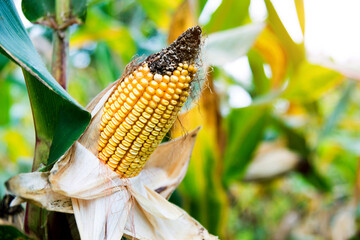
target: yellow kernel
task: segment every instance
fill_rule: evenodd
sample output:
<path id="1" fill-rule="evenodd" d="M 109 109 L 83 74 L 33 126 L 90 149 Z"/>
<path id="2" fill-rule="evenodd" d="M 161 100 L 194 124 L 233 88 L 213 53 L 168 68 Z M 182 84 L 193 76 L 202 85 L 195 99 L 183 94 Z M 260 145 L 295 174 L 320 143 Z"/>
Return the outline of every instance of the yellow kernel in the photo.
<path id="1" fill-rule="evenodd" d="M 168 93 L 172 95 L 173 93 L 174 95 L 174 91 L 175 92 L 173 88 L 169 88 L 165 91 Z M 164 96 L 167 98 L 167 97 L 165 94 Z"/>
<path id="2" fill-rule="evenodd" d="M 130 130 L 131 129 L 131 125 L 129 125 L 126 121 L 122 123 L 122 125 L 126 130 Z"/>
<path id="3" fill-rule="evenodd" d="M 156 95 L 159 97 L 161 97 L 165 94 L 164 93 L 161 89 L 157 89 L 156 91 Z"/>
<path id="4" fill-rule="evenodd" d="M 132 114 L 137 117 L 139 117 L 141 114 L 136 110 L 134 109 L 136 108 L 134 108 L 131 113 Z"/>
<path id="5" fill-rule="evenodd" d="M 148 85 L 148 80 L 147 80 L 144 78 L 140 80 L 140 84 L 144 87 Z"/>
<path id="6" fill-rule="evenodd" d="M 134 123 L 134 121 L 130 120 L 130 118 L 126 118 L 124 122 L 123 123 L 123 124 L 126 123 L 128 123 L 131 127 Z"/>
<path id="7" fill-rule="evenodd" d="M 150 86 L 148 86 L 146 90 L 146 92 L 147 92 L 152 95 L 155 93 L 155 89 Z"/>
<path id="8" fill-rule="evenodd" d="M 147 136 L 146 136 L 142 134 L 142 135 L 139 136 L 139 139 L 143 140 L 141 141 L 146 141 L 147 140 Z"/>
<path id="9" fill-rule="evenodd" d="M 184 76 L 180 76 L 179 78 L 179 82 L 183 83 L 186 82 L 186 77 Z"/>
<path id="10" fill-rule="evenodd" d="M 159 119 L 161 118 L 161 115 L 156 113 L 154 113 L 153 116 L 154 118 Z"/>
<path id="11" fill-rule="evenodd" d="M 172 82 L 167 85 L 171 88 L 176 88 L 176 84 Z"/>
<path id="12" fill-rule="evenodd" d="M 144 97 L 141 97 L 140 100 L 140 102 L 144 104 L 144 105 L 148 105 L 149 101 L 148 103 L 148 99 L 147 101 Z"/>
<path id="13" fill-rule="evenodd" d="M 153 100 L 157 103 L 161 101 L 161 98 L 156 95 L 154 95 L 153 98 Z"/>
<path id="14" fill-rule="evenodd" d="M 161 82 L 159 86 L 159 87 L 158 91 L 160 89 L 164 91 L 166 90 L 168 86 L 167 85 L 166 83 L 162 82 Z"/>
<path id="15" fill-rule="evenodd" d="M 150 121 L 155 124 L 158 124 L 159 122 L 159 120 L 155 118 L 151 118 L 151 120 Z M 165 113 L 164 115 L 166 115 Z"/>
<path id="16" fill-rule="evenodd" d="M 180 95 L 182 92 L 182 90 L 178 88 L 176 88 L 175 91 L 176 94 Z"/>
<path id="17" fill-rule="evenodd" d="M 179 80 L 180 79 L 176 76 L 172 75 L 171 78 L 171 82 L 174 83 L 178 82 Z M 176 72 L 175 70 L 174 72 Z M 179 74 L 180 76 L 180 73 Z M 170 86 L 170 85 L 169 84 L 169 86 Z"/>
<path id="18" fill-rule="evenodd" d="M 156 89 L 158 86 L 158 82 L 154 81 L 151 81 L 150 83 L 150 87 L 151 86 Z"/>
<path id="19" fill-rule="evenodd" d="M 139 121 L 138 121 L 136 122 L 136 126 L 140 127 L 138 128 L 143 128 L 144 126 L 144 124 Z M 139 120 L 140 120 L 141 117 L 139 117 Z"/>
<path id="20" fill-rule="evenodd" d="M 146 112 L 150 114 L 152 114 L 154 110 L 153 109 L 153 108 L 148 107 L 145 109 L 145 113 Z"/>
<path id="21" fill-rule="evenodd" d="M 145 124 L 147 123 L 146 117 L 145 119 L 142 115 L 141 117 L 140 115 L 139 120 L 140 121 Z M 143 112 L 143 114 L 144 114 L 144 113 Z"/>
<path id="22" fill-rule="evenodd" d="M 134 107 L 134 110 L 137 110 L 135 111 L 141 113 L 143 111 L 142 107 L 141 109 L 137 103 Z"/>
<path id="23" fill-rule="evenodd" d="M 147 106 L 141 102 L 137 102 L 137 104 L 136 105 L 141 109 L 143 109 Z M 140 111 L 139 110 L 139 112 L 140 112 Z"/>
<path id="24" fill-rule="evenodd" d="M 135 78 L 139 79 L 143 77 L 144 76 L 143 73 L 139 72 L 135 72 L 135 74 L 134 72 Z"/>
<path id="25" fill-rule="evenodd" d="M 126 154 L 127 148 L 121 144 L 120 144 L 118 148 L 116 150 L 115 155 L 120 158 L 121 158 Z"/>
<path id="26" fill-rule="evenodd" d="M 142 115 L 144 118 L 148 119 L 152 116 L 146 112 L 143 112 Z"/>
<path id="27" fill-rule="evenodd" d="M 169 104 L 169 101 L 168 101 L 164 99 L 161 100 L 161 104 L 162 104 L 166 106 Z M 162 110 L 162 109 L 161 108 L 161 110 Z"/>
<path id="28" fill-rule="evenodd" d="M 147 100 L 151 100 L 151 95 L 149 93 L 145 92 L 144 91 L 143 97 Z"/>
<path id="29" fill-rule="evenodd" d="M 150 80 L 151 79 L 153 78 L 153 74 L 151 73 L 147 73 L 146 78 Z"/>
<path id="30" fill-rule="evenodd" d="M 159 106 L 156 110 L 155 108 L 155 113 L 162 115 L 164 112 L 165 111 L 160 110 Z"/>
<path id="31" fill-rule="evenodd" d="M 165 83 L 169 83 L 170 79 L 171 78 L 167 75 L 163 76 L 163 82 Z"/>
<path id="32" fill-rule="evenodd" d="M 134 101 L 129 98 L 131 97 L 127 98 L 126 102 L 130 105 L 133 105 L 134 103 Z"/>
<path id="33" fill-rule="evenodd" d="M 137 90 L 141 91 L 140 92 L 144 90 L 144 88 L 141 84 L 137 84 L 136 86 Z"/>
<path id="34" fill-rule="evenodd" d="M 181 73 L 181 75 L 188 75 L 188 71 L 186 70 L 182 70 Z"/>
<path id="35" fill-rule="evenodd" d="M 136 136 L 140 133 L 133 130 L 135 129 L 133 129 L 132 129 L 129 131 L 132 135 Z M 135 124 L 133 127 L 134 128 Z"/>
<path id="36" fill-rule="evenodd" d="M 147 126 L 148 124 L 148 127 L 153 128 L 155 127 L 155 124 L 151 122 L 148 122 Z"/>
<path id="37" fill-rule="evenodd" d="M 148 105 L 150 105 L 148 106 L 154 109 L 156 108 L 157 104 L 153 101 L 151 100 Z"/>
<path id="38" fill-rule="evenodd" d="M 124 109 L 127 109 L 129 111 L 133 108 L 126 102 L 122 105 L 126 108 Z"/>
<path id="39" fill-rule="evenodd" d="M 158 81 L 162 81 L 162 76 L 159 74 L 155 74 L 154 76 L 154 80 Z"/>
<path id="40" fill-rule="evenodd" d="M 165 99 L 170 100 L 172 99 L 171 95 L 167 93 L 165 93 L 164 96 Z M 167 90 L 168 90 L 168 89 L 167 88 Z"/>
<path id="41" fill-rule="evenodd" d="M 173 75 L 178 76 L 180 76 L 180 71 L 179 70 L 175 70 L 173 73 Z M 173 77 L 173 76 L 172 75 L 172 77 Z"/>
<path id="42" fill-rule="evenodd" d="M 147 126 L 145 126 L 144 130 L 149 133 L 151 133 L 153 129 L 151 127 Z"/>

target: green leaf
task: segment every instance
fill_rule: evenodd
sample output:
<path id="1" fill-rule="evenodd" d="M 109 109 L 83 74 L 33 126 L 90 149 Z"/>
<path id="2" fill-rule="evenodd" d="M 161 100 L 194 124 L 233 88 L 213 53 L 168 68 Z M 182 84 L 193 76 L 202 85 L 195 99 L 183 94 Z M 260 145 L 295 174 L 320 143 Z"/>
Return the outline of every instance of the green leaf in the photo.
<path id="1" fill-rule="evenodd" d="M 227 147 L 225 151 L 224 181 L 226 185 L 235 180 L 241 180 L 247 167 L 252 159 L 254 151 L 260 142 L 261 142 L 268 117 L 268 111 L 267 106 L 253 106 L 245 108 L 232 110 L 227 119 L 228 125 L 227 133 L 228 131 Z"/>
<path id="2" fill-rule="evenodd" d="M 209 35 L 207 39 L 205 44 L 206 54 L 206 58 L 207 64 L 216 66 L 220 66 L 237 59 L 242 56 L 246 55 L 246 54 L 253 44 L 258 35 L 260 34 L 264 27 L 264 24 L 260 23 L 255 24 L 251 24 L 229 30 L 214 33 Z"/>
<path id="3" fill-rule="evenodd" d="M 41 23 L 51 18 L 54 20 L 56 19 L 55 14 L 56 16 L 56 0 L 22 0 L 22 10 L 26 18 L 30 21 L 34 23 Z M 69 18 L 74 18 L 83 22 L 85 21 L 87 6 L 87 0 L 66 0 L 70 2 L 70 9 L 71 9 L 70 13 Z"/>
<path id="4" fill-rule="evenodd" d="M 253 82 L 254 86 L 255 96 L 262 95 L 266 93 L 270 90 L 270 81 L 266 75 L 265 74 L 264 67 L 264 63 L 261 57 L 256 51 L 253 50 L 248 53 L 248 58 L 253 77 Z"/>
<path id="5" fill-rule="evenodd" d="M 295 0 L 295 4 L 297 13 L 300 26 L 303 35 L 304 37 L 305 29 L 305 15 L 304 4 L 304 0 Z"/>
<path id="6" fill-rule="evenodd" d="M 0 239 L 5 240 L 31 240 L 31 238 L 30 238 L 13 226 L 9 225 L 0 225 Z"/>
<path id="7" fill-rule="evenodd" d="M 81 21 L 82 22 L 84 22 L 86 17 L 87 11 L 87 0 L 71 0 L 70 4 L 71 12 L 71 16 L 75 17 Z"/>
<path id="8" fill-rule="evenodd" d="M 24 14 L 24 15 L 29 21 L 34 22 L 40 22 L 47 18 L 51 17 L 55 18 L 55 0 L 22 0 L 22 10 Z"/>
<path id="9" fill-rule="evenodd" d="M 223 0 L 220 5 L 217 9 L 213 14 L 208 24 L 204 28 L 207 33 L 211 33 L 223 30 L 229 29 L 243 25 L 248 18 L 248 11 L 250 4 L 250 0 Z"/>
<path id="10" fill-rule="evenodd" d="M 65 152 L 82 133 L 87 126 L 90 120 L 90 114 L 73 99 L 56 81 L 47 70 L 39 55 L 36 51 L 21 22 L 13 3 L 8 0 L 0 1 L 0 48 L 15 62 L 22 67 L 29 94 L 35 125 L 37 142 L 35 156 L 35 161 L 47 164 L 52 164 Z"/>
<path id="11" fill-rule="evenodd" d="M 299 66 L 293 74 L 289 82 L 288 86 L 284 92 L 283 97 L 292 100 L 302 102 L 310 102 L 316 100 L 335 87 L 343 81 L 344 76 L 337 72 L 324 67 L 318 65 L 314 65 L 304 61 Z"/>
<path id="12" fill-rule="evenodd" d="M 10 119 L 10 109 L 11 103 L 10 86 L 9 82 L 4 79 L 0 79 L 0 113 L 1 111 L 0 118 L 0 125 L 4 125 L 9 123 Z M 1 66 L 0 68 L 1 70 Z"/>
<path id="13" fill-rule="evenodd" d="M 183 1 L 179 0 L 166 1 L 160 0 L 138 0 L 138 2 L 142 7 L 145 12 L 150 19 L 155 22 L 158 27 L 165 30 L 168 30 L 172 17 L 172 15 L 177 8 L 181 3 Z"/>
<path id="14" fill-rule="evenodd" d="M 296 44 L 291 38 L 280 19 L 273 5 L 270 0 L 265 0 L 266 8 L 267 6 L 268 16 L 268 22 L 272 30 L 275 32 L 279 39 L 287 50 L 288 53 L 295 67 L 305 59 L 305 48 L 303 43 L 301 44 Z"/>
<path id="15" fill-rule="evenodd" d="M 318 141 L 319 142 L 325 137 L 329 135 L 329 133 L 333 130 L 340 119 L 342 115 L 345 111 L 348 104 L 351 96 L 353 92 L 356 88 L 356 85 L 354 81 L 349 81 L 346 85 L 341 97 L 331 114 L 327 118 L 322 130 L 321 131 L 319 136 Z"/>
<path id="16" fill-rule="evenodd" d="M 272 121 L 277 128 L 284 134 L 287 140 L 289 148 L 294 151 L 301 155 L 302 159 L 299 168 L 298 166 L 298 171 L 304 178 L 307 181 L 319 190 L 326 192 L 330 191 L 331 189 L 328 183 L 324 177 L 319 173 L 314 164 L 313 159 L 313 152 L 308 145 L 308 144 L 304 135 L 298 132 L 294 129 L 288 126 L 280 120 L 272 117 Z"/>

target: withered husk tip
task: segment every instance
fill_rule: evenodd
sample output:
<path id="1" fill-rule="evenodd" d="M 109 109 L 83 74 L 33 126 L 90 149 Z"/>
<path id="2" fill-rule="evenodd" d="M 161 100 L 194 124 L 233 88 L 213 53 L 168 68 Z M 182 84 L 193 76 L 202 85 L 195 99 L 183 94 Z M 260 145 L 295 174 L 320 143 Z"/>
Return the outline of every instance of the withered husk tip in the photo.
<path id="1" fill-rule="evenodd" d="M 151 72 L 162 74 L 173 71 L 177 68 L 179 63 L 186 62 L 190 63 L 195 61 L 199 54 L 201 46 L 201 38 L 202 30 L 200 26 L 196 26 L 188 29 L 183 33 L 168 47 L 157 53 L 153 54 L 146 58 L 144 62 L 146 62 L 150 68 Z"/>

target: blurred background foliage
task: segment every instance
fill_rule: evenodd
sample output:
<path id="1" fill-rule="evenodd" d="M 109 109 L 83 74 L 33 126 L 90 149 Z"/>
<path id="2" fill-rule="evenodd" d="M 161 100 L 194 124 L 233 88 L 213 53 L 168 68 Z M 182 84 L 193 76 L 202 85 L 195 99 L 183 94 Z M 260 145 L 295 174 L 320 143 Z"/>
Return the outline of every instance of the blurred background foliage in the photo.
<path id="1" fill-rule="evenodd" d="M 84 107 L 95 95 L 121 75 L 124 68 L 135 56 L 139 57 L 159 51 L 189 27 L 199 24 L 199 19 L 206 35 L 202 57 L 202 70 L 200 74 L 203 90 L 197 92 L 198 98 L 179 118 L 170 135 L 176 137 L 189 131 L 199 125 L 203 126 L 196 143 L 188 172 L 183 182 L 171 197 L 172 201 L 185 209 L 211 232 L 223 239 L 345 239 L 358 234 L 359 168 L 359 96 L 358 75 L 350 74 L 334 62 L 310 62 L 303 42 L 295 42 L 288 32 L 270 0 L 261 1 L 267 13 L 263 20 L 254 20 L 251 16 L 250 6 L 254 0 L 224 0 L 205 18 L 212 0 L 89 0 L 85 24 L 71 26 L 68 92 Z M 27 90 L 21 70 L 0 54 L 0 179 L 2 183 L 18 173 L 30 171 L 35 142 L 33 123 Z M 37 50 L 50 69 L 52 32 L 45 26 L 28 24 L 28 31 Z M 304 4 L 302 0 L 293 0 L 296 7 L 295 13 L 303 35 L 306 28 L 305 23 Z M 5 194 L 4 185 L 0 184 L 1 195 Z"/>

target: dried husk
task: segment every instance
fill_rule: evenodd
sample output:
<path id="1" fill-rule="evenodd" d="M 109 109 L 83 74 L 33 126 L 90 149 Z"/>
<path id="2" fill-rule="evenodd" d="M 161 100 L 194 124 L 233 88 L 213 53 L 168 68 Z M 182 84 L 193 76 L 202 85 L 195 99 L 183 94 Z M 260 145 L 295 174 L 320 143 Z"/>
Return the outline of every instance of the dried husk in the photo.
<path id="1" fill-rule="evenodd" d="M 193 219 L 184 211 L 166 200 L 180 183 L 185 175 L 199 128 L 179 138 L 160 145 L 151 156 L 143 170 L 138 176 L 128 179 L 121 179 L 102 162 L 94 154 L 98 136 L 98 131 L 94 131 L 100 120 L 97 116 L 107 98 L 112 91 L 113 85 L 97 96 L 98 104 L 91 106 L 93 119 L 81 138 L 71 147 L 49 172 L 37 172 L 21 174 L 10 179 L 7 183 L 8 190 L 24 199 L 49 210 L 75 214 L 76 220 L 82 239 L 119 239 L 123 234 L 139 239 L 214 239 L 197 221 Z"/>

